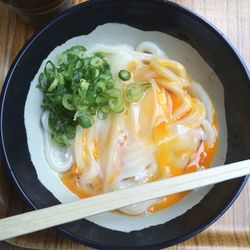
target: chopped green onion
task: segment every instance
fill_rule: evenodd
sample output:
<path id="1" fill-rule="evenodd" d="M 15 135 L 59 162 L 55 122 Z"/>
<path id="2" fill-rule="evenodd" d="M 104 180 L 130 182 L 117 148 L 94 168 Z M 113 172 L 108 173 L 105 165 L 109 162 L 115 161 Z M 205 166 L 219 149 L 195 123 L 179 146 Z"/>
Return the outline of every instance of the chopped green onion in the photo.
<path id="1" fill-rule="evenodd" d="M 91 127 L 94 123 L 94 117 L 88 114 L 85 114 L 77 118 L 77 120 L 79 124 L 82 128 L 87 128 Z"/>
<path id="2" fill-rule="evenodd" d="M 69 53 L 73 53 L 73 54 L 78 56 L 79 54 L 85 52 L 86 50 L 86 48 L 84 46 L 79 45 L 71 47 L 68 51 Z"/>
<path id="3" fill-rule="evenodd" d="M 108 102 L 109 106 L 112 111 L 116 113 L 120 113 L 124 111 L 125 109 L 123 100 L 120 98 L 116 99 L 110 99 Z"/>
<path id="4" fill-rule="evenodd" d="M 98 67 L 102 66 L 103 62 L 103 59 L 99 57 L 93 57 L 90 61 L 90 65 L 94 67 Z"/>
<path id="5" fill-rule="evenodd" d="M 76 121 L 77 119 L 78 118 L 86 114 L 87 109 L 85 110 L 80 111 L 78 110 L 74 115 L 73 120 Z"/>
<path id="6" fill-rule="evenodd" d="M 82 79 L 83 78 L 83 74 L 81 69 L 76 69 L 72 71 L 71 78 L 73 82 L 79 82 L 81 78 Z"/>
<path id="7" fill-rule="evenodd" d="M 65 84 L 65 79 L 63 74 L 61 73 L 58 74 L 59 78 L 59 82 L 61 85 Z"/>
<path id="8" fill-rule="evenodd" d="M 70 78 L 68 73 L 65 69 L 64 71 L 61 71 L 60 74 L 62 74 L 64 78 L 65 81 L 68 81 Z"/>
<path id="9" fill-rule="evenodd" d="M 104 112 L 107 114 L 111 112 L 111 110 L 109 106 L 110 105 L 105 105 L 107 106 L 104 106 L 101 108 L 103 111 Z"/>
<path id="10" fill-rule="evenodd" d="M 48 89 L 48 92 L 52 92 L 57 86 L 59 82 L 59 79 L 57 78 L 55 78 L 51 84 Z"/>
<path id="11" fill-rule="evenodd" d="M 75 69 L 77 69 L 81 68 L 83 64 L 81 60 L 78 60 L 75 65 Z"/>
<path id="12" fill-rule="evenodd" d="M 59 58 L 59 64 L 57 65 L 50 61 L 47 62 L 42 73 L 40 74 L 37 87 L 44 93 L 42 107 L 50 112 L 49 119 L 49 129 L 51 137 L 54 143 L 61 147 L 68 147 L 74 138 L 77 126 L 79 125 L 84 128 L 90 128 L 94 123 L 96 117 L 100 119 L 106 119 L 111 112 L 119 113 L 125 111 L 125 105 L 124 101 L 133 102 L 140 100 L 145 90 L 152 86 L 150 83 L 138 84 L 131 84 L 126 87 L 123 94 L 123 87 L 116 87 L 115 82 L 112 75 L 110 66 L 102 52 L 98 52 L 92 55 L 88 54 L 83 46 L 75 46 L 63 52 Z M 119 71 L 119 77 L 125 81 L 131 79 L 131 74 L 125 70 Z"/>
<path id="13" fill-rule="evenodd" d="M 57 69 L 55 65 L 54 65 L 52 61 L 48 61 L 45 66 L 44 71 L 44 75 L 50 80 L 54 79 L 56 77 L 57 73 Z"/>
<path id="14" fill-rule="evenodd" d="M 131 77 L 131 76 L 130 72 L 129 72 L 125 70 L 120 70 L 120 71 L 118 75 L 121 80 L 126 81 L 130 79 Z"/>
<path id="15" fill-rule="evenodd" d="M 141 85 L 144 91 L 152 87 L 152 84 L 150 83 L 145 83 Z"/>
<path id="16" fill-rule="evenodd" d="M 100 74 L 100 78 L 106 81 L 110 80 L 111 78 L 112 80 L 112 75 L 110 74 Z"/>
<path id="17" fill-rule="evenodd" d="M 77 112 L 78 111 L 86 112 L 88 110 L 88 106 L 86 105 L 77 105 L 76 108 Z"/>
<path id="18" fill-rule="evenodd" d="M 108 93 L 111 98 L 118 99 L 121 95 L 121 91 L 119 89 L 115 88 L 111 89 L 108 91 Z"/>
<path id="19" fill-rule="evenodd" d="M 95 55 L 95 56 L 103 59 L 104 57 L 104 53 L 102 52 L 97 52 L 93 54 Z"/>
<path id="20" fill-rule="evenodd" d="M 80 51 L 78 55 L 79 58 L 82 59 L 86 56 L 85 55 L 84 51 Z"/>
<path id="21" fill-rule="evenodd" d="M 68 54 L 64 52 L 64 54 L 63 52 L 59 60 L 61 64 L 68 64 L 69 60 L 68 59 Z"/>
<path id="22" fill-rule="evenodd" d="M 72 102 L 74 106 L 76 109 L 77 110 L 79 110 L 78 106 L 79 107 L 80 106 L 84 106 L 83 102 L 82 101 L 84 97 L 83 97 L 77 93 L 78 94 L 74 94 L 73 97 L 73 102 Z"/>
<path id="23" fill-rule="evenodd" d="M 107 118 L 107 113 L 102 109 L 98 109 L 97 114 L 98 118 L 101 120 L 103 120 Z"/>
<path id="24" fill-rule="evenodd" d="M 75 127 L 69 124 L 65 124 L 67 125 L 64 125 L 64 129 L 65 133 L 67 136 L 67 138 L 71 140 L 72 139 L 74 139 L 75 135 Z"/>
<path id="25" fill-rule="evenodd" d="M 80 82 L 80 86 L 82 90 L 87 91 L 88 90 L 90 83 L 89 85 L 89 81 L 88 83 L 85 79 L 81 79 Z"/>
<path id="26" fill-rule="evenodd" d="M 106 84 L 107 89 L 111 89 L 114 88 L 114 81 L 111 79 L 107 81 Z"/>
<path id="27" fill-rule="evenodd" d="M 72 110 L 71 111 L 75 109 L 72 103 L 73 103 L 73 95 L 71 94 L 65 94 L 62 99 L 62 103 L 64 107 L 68 110 Z"/>
<path id="28" fill-rule="evenodd" d="M 96 83 L 96 87 L 102 91 L 102 92 L 106 91 L 106 83 L 104 81 L 100 80 Z"/>
<path id="29" fill-rule="evenodd" d="M 62 135 L 58 135 L 52 136 L 52 138 L 56 143 L 58 145 L 62 147 L 66 147 L 70 146 L 70 142 L 68 138 L 65 134 L 60 134 Z"/>
<path id="30" fill-rule="evenodd" d="M 108 103 L 108 102 L 107 98 L 106 98 L 102 96 L 97 96 L 95 101 L 97 105 L 104 106 L 102 105 L 107 105 Z"/>
<path id="31" fill-rule="evenodd" d="M 96 107 L 92 106 L 90 106 L 88 110 L 90 114 L 95 115 L 96 115 Z"/>
<path id="32" fill-rule="evenodd" d="M 44 91 L 46 89 L 48 82 L 47 84 L 47 80 L 43 72 L 39 75 L 38 82 L 38 83 L 37 87 L 42 91 Z"/>
<path id="33" fill-rule="evenodd" d="M 125 96 L 127 101 L 130 102 L 137 102 L 142 98 L 143 94 L 143 90 L 141 86 L 142 85 L 136 84 L 132 83 L 134 84 L 129 84 L 126 88 Z"/>
<path id="34" fill-rule="evenodd" d="M 91 58 L 88 57 L 84 59 L 84 66 L 88 66 L 90 63 Z"/>
<path id="35" fill-rule="evenodd" d="M 92 70 L 93 78 L 97 78 L 99 75 L 99 70 L 96 68 L 95 68 Z"/>

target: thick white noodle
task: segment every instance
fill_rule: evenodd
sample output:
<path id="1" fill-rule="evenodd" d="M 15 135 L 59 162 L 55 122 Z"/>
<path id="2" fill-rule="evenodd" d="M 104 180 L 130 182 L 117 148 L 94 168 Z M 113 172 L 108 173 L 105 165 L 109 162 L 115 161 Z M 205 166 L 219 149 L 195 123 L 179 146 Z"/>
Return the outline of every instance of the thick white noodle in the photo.
<path id="1" fill-rule="evenodd" d="M 47 110 L 43 112 L 41 118 L 41 122 L 43 127 L 46 132 L 49 132 L 49 128 L 48 124 L 49 114 L 50 114 L 48 110 Z"/>
<path id="2" fill-rule="evenodd" d="M 105 146 L 105 152 L 103 152 L 103 157 L 102 166 L 104 182 L 104 192 L 109 192 L 111 188 L 110 185 L 109 181 L 119 164 L 119 159 L 118 155 L 120 147 L 119 135 L 125 130 L 125 126 L 123 116 L 116 113 L 113 117 L 112 123 L 109 130 L 109 137 Z"/>
<path id="3" fill-rule="evenodd" d="M 155 147 L 154 145 L 150 145 L 144 141 L 140 141 L 142 142 L 137 142 L 130 146 L 125 149 L 124 156 L 123 167 L 120 174 L 117 178 L 114 184 L 113 189 L 118 190 L 124 189 L 142 184 L 147 182 L 149 178 L 155 175 L 158 170 L 158 167 L 155 161 L 154 157 Z M 144 202 L 125 207 L 119 210 L 132 215 L 144 213 L 148 208 L 150 206 L 155 203 L 155 199 L 150 201 Z"/>
<path id="4" fill-rule="evenodd" d="M 217 135 L 214 129 L 210 123 L 205 119 L 202 121 L 202 125 L 205 131 L 206 136 L 206 140 L 209 147 L 213 145 L 216 139 Z"/>
<path id="5" fill-rule="evenodd" d="M 153 131 L 152 130 L 155 125 L 156 121 L 156 113 L 157 115 L 160 111 L 159 102 L 158 104 L 157 97 L 157 86 L 154 80 L 151 80 L 150 82 L 152 86 L 153 96 L 154 96 L 153 101 L 153 112 L 151 114 L 150 120 L 149 120 L 144 124 L 145 130 L 149 131 Z M 145 94 L 150 94 L 149 92 Z M 143 117 L 143 114 L 142 115 Z"/>
<path id="6" fill-rule="evenodd" d="M 121 181 L 125 179 L 130 177 L 134 177 L 138 179 L 142 179 L 146 181 L 147 178 L 153 176 L 157 170 L 157 167 L 153 166 L 155 165 L 154 152 L 155 154 L 155 146 L 153 145 L 148 145 L 148 143 L 142 142 L 136 142 L 131 146 L 129 147 L 124 150 L 123 161 L 123 167 L 121 171 L 121 173 L 118 178 L 118 182 L 120 179 Z"/>
<path id="7" fill-rule="evenodd" d="M 137 45 L 136 49 L 134 49 L 138 52 L 144 53 L 148 53 L 153 55 L 162 57 L 166 57 L 166 55 L 155 43 L 144 41 L 146 42 L 143 42 Z"/>
<path id="8" fill-rule="evenodd" d="M 177 124 L 186 126 L 191 128 L 195 128 L 199 127 L 206 116 L 206 111 L 204 106 L 203 103 L 198 100 L 196 100 L 196 101 L 193 105 L 191 110 L 187 115 L 173 123 L 173 125 L 177 125 Z M 172 124 L 169 125 L 172 126 Z"/>
<path id="9" fill-rule="evenodd" d="M 213 123 L 213 106 L 211 101 L 208 95 L 203 87 L 199 83 L 192 81 L 191 88 L 196 98 L 200 99 L 200 101 L 204 104 L 206 111 L 206 118 L 208 122 L 212 125 Z"/>
<path id="10" fill-rule="evenodd" d="M 55 171 L 60 173 L 66 171 L 70 169 L 74 161 L 71 147 L 67 148 L 63 148 L 56 145 L 52 140 L 49 131 L 48 123 L 49 113 L 48 111 L 45 111 L 42 115 L 41 119 L 44 130 L 43 132 L 45 156 L 48 162 L 50 167 Z"/>
<path id="11" fill-rule="evenodd" d="M 158 81 L 156 81 L 166 89 L 174 93 L 180 97 L 182 102 L 182 103 L 173 113 L 173 119 L 176 120 L 178 119 L 190 110 L 192 106 L 191 105 L 191 100 L 190 98 L 179 85 L 174 82 L 170 81 L 166 81 L 165 79 L 158 79 Z"/>
<path id="12" fill-rule="evenodd" d="M 96 183 L 95 180 L 97 178 L 100 176 L 100 167 L 98 163 L 94 158 L 93 155 L 90 154 L 90 156 L 88 162 L 89 166 L 88 171 L 80 176 L 79 183 L 84 189 L 87 192 L 95 194 L 97 193 L 97 190 L 95 190 L 99 187 L 99 183 Z"/>
<path id="13" fill-rule="evenodd" d="M 86 156 L 83 154 L 85 154 L 84 147 L 84 132 L 81 126 L 78 125 L 76 128 L 76 131 L 74 143 L 74 148 L 75 158 L 76 164 L 79 170 L 83 171 L 85 167 L 85 165 L 84 160 Z"/>
<path id="14" fill-rule="evenodd" d="M 108 57 L 111 55 L 120 54 L 121 52 L 125 54 L 133 56 L 134 59 L 141 61 L 149 61 L 157 57 L 157 55 L 146 53 L 139 52 L 134 50 L 135 49 L 131 47 L 126 45 L 112 46 L 105 45 L 101 44 L 97 44 L 89 49 L 88 52 L 90 54 L 101 51 Z M 124 61 L 120 60 L 118 65 L 119 65 Z"/>
<path id="15" fill-rule="evenodd" d="M 128 112 L 128 122 L 127 127 L 128 133 L 130 136 L 132 140 L 134 140 L 136 139 L 138 134 L 140 130 L 139 115 L 140 107 L 139 103 L 132 103 L 129 105 Z"/>
<path id="16" fill-rule="evenodd" d="M 154 200 L 150 200 L 145 202 L 135 204 L 119 209 L 121 211 L 127 214 L 132 215 L 137 215 L 145 213 L 150 206 L 156 203 L 156 202 L 155 198 Z"/>

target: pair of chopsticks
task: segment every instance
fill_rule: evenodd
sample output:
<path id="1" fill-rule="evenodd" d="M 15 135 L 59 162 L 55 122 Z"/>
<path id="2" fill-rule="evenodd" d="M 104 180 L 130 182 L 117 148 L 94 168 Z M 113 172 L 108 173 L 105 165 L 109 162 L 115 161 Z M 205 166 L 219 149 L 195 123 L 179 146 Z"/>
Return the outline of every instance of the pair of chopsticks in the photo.
<path id="1" fill-rule="evenodd" d="M 112 192 L 64 204 L 57 205 L 50 207 L 6 218 L 0 220 L 0 240 L 4 240 L 10 238 L 26 234 L 40 230 L 77 220 L 93 215 L 117 209 L 122 207 L 172 194 L 197 188 L 225 181 L 231 179 L 250 174 L 250 160 L 246 160 L 209 169 L 166 179 L 138 186 L 124 190 Z"/>

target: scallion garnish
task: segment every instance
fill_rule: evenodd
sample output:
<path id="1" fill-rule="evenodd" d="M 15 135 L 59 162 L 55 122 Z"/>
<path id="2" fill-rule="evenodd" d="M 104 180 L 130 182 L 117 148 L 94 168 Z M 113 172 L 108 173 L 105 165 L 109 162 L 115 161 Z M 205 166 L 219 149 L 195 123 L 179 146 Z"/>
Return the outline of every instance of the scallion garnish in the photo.
<path id="1" fill-rule="evenodd" d="M 52 92 L 57 86 L 59 82 L 59 79 L 57 78 L 56 77 L 50 85 L 48 89 L 48 92 Z"/>
<path id="2" fill-rule="evenodd" d="M 94 124 L 96 116 L 99 119 L 106 119 L 109 113 L 122 113 L 125 109 L 125 101 L 131 102 L 135 102 L 140 100 L 145 90 L 151 86 L 149 83 L 141 84 L 129 84 L 123 92 L 123 88 L 117 88 L 111 73 L 111 69 L 102 52 L 98 52 L 93 55 L 86 54 L 86 48 L 82 46 L 75 46 L 63 52 L 59 58 L 59 64 L 55 65 L 52 61 L 48 61 L 45 65 L 43 72 L 40 74 L 37 87 L 42 91 L 44 95 L 42 107 L 50 112 L 49 119 L 49 128 L 53 142 L 61 147 L 66 147 L 70 146 L 71 140 L 75 137 L 76 126 L 79 125 L 83 128 L 89 128 Z M 126 81 L 131 78 L 131 74 L 125 70 L 121 70 L 118 75 L 122 80 Z"/>
<path id="3" fill-rule="evenodd" d="M 80 83 L 81 90 L 86 91 L 87 91 L 90 84 L 90 83 L 85 80 L 86 79 L 82 79 L 81 78 Z"/>
<path id="4" fill-rule="evenodd" d="M 90 61 L 90 65 L 94 67 L 98 67 L 102 66 L 103 62 L 103 60 L 99 57 L 93 57 Z"/>
<path id="5" fill-rule="evenodd" d="M 107 118 L 107 114 L 104 110 L 100 108 L 99 110 L 98 108 L 97 115 L 100 120 L 103 120 Z"/>
<path id="6" fill-rule="evenodd" d="M 44 71 L 44 75 L 45 75 L 47 79 L 52 80 L 54 80 L 56 78 L 57 74 L 57 69 L 55 65 L 50 61 L 48 61 L 45 66 Z"/>
<path id="7" fill-rule="evenodd" d="M 77 120 L 81 127 L 82 126 L 84 128 L 88 128 L 92 126 L 94 123 L 94 117 L 92 115 L 88 114 L 85 114 L 77 118 Z"/>
<path id="8" fill-rule="evenodd" d="M 130 102 L 138 102 L 142 97 L 144 92 L 141 85 L 137 84 L 136 84 L 132 83 L 134 84 L 130 84 L 126 87 L 125 96 L 127 101 Z"/>
<path id="9" fill-rule="evenodd" d="M 72 111 L 76 109 L 74 108 L 73 103 L 73 95 L 71 94 L 65 94 L 62 99 L 62 103 L 64 107 L 68 110 Z"/>
<path id="10" fill-rule="evenodd" d="M 96 86 L 100 91 L 105 92 L 106 90 L 106 84 L 103 80 L 99 80 L 96 84 Z"/>
<path id="11" fill-rule="evenodd" d="M 126 81 L 130 79 L 131 77 L 131 76 L 130 72 L 129 72 L 125 70 L 120 70 L 118 75 L 121 80 Z"/>
<path id="12" fill-rule="evenodd" d="M 117 98 L 119 99 L 109 99 L 108 103 L 111 110 L 116 113 L 120 113 L 124 111 L 125 109 L 124 103 L 122 99 L 123 98 Z"/>
<path id="13" fill-rule="evenodd" d="M 144 91 L 152 87 L 151 83 L 145 83 L 141 85 Z"/>
<path id="14" fill-rule="evenodd" d="M 111 98 L 118 99 L 120 96 L 121 98 L 121 90 L 120 90 L 116 88 L 113 88 L 109 90 L 108 93 Z"/>

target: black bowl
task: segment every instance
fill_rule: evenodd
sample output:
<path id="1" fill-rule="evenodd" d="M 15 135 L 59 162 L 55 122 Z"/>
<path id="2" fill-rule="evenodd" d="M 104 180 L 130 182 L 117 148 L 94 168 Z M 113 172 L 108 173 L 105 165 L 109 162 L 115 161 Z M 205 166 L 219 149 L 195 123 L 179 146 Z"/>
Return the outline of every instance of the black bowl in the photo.
<path id="1" fill-rule="evenodd" d="M 228 149 L 226 162 L 229 163 L 249 158 L 250 154 L 250 96 L 249 73 L 237 53 L 217 30 L 203 19 L 182 7 L 168 1 L 128 0 L 100 0 L 98 1 L 90 1 L 72 8 L 55 19 L 33 36 L 20 52 L 13 63 L 5 81 L 1 96 L 1 143 L 5 165 L 17 188 L 21 193 L 25 201 L 34 209 L 44 208 L 58 203 L 51 193 L 42 186 L 37 178 L 36 173 L 31 161 L 27 145 L 24 123 L 24 106 L 30 83 L 39 69 L 41 63 L 54 48 L 73 37 L 89 33 L 99 25 L 110 22 L 123 23 L 144 30 L 154 30 L 169 34 L 187 42 L 196 49 L 213 69 L 223 83 L 225 91 L 225 102 L 228 131 Z M 164 224 L 137 231 L 126 233 L 105 229 L 85 220 L 69 223 L 58 227 L 59 231 L 77 241 L 93 247 L 111 249 L 156 249 L 176 244 L 193 236 L 206 228 L 223 214 L 234 201 L 242 189 L 248 178 L 244 177 L 218 184 L 210 191 L 200 203 L 184 214 Z"/>

